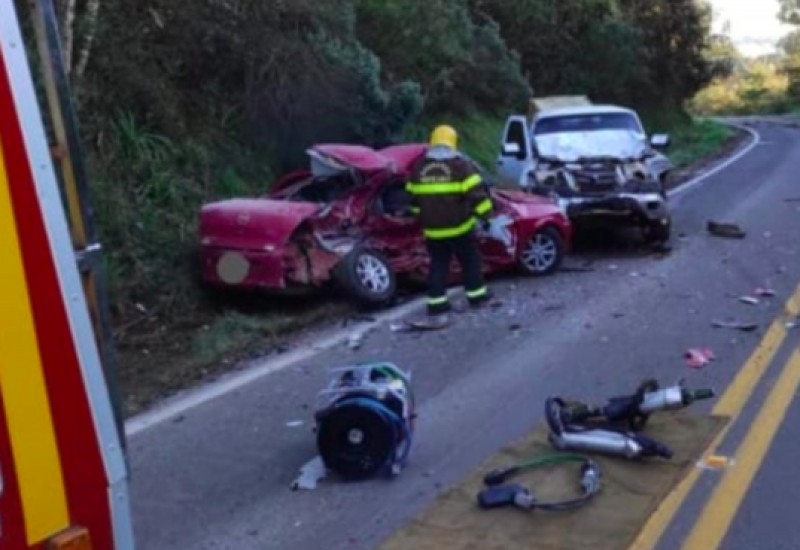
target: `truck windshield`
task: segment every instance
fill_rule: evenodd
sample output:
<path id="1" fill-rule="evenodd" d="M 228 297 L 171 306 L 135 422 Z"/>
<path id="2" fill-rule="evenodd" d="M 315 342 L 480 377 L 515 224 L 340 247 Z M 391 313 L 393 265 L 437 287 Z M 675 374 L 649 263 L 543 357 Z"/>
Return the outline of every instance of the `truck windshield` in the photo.
<path id="1" fill-rule="evenodd" d="M 626 130 L 641 133 L 642 130 L 636 118 L 628 113 L 602 113 L 598 114 L 592 114 L 572 115 L 543 118 L 536 123 L 534 130 L 534 135 L 538 136 L 557 133 L 580 132 L 611 130 Z"/>

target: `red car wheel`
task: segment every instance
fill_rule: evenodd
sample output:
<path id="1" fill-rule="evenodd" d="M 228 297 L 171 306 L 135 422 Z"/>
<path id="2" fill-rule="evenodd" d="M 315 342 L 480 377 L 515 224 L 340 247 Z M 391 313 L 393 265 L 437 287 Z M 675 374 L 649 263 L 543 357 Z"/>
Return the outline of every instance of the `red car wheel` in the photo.
<path id="1" fill-rule="evenodd" d="M 564 242 L 560 233 L 554 227 L 545 227 L 535 232 L 521 247 L 518 260 L 521 268 L 526 274 L 538 276 L 551 274 L 558 269 L 562 261 L 564 253 Z"/>

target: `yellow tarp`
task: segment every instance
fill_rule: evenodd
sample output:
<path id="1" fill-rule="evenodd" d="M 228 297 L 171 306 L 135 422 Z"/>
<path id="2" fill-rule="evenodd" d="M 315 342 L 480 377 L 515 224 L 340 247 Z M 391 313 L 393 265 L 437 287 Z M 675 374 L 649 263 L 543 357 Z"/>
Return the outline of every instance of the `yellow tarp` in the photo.
<path id="1" fill-rule="evenodd" d="M 586 507 L 565 512 L 526 511 L 510 508 L 483 510 L 476 505 L 476 495 L 482 487 L 482 478 L 485 472 L 555 451 L 547 441 L 547 429 L 544 421 L 533 433 L 491 457 L 462 483 L 444 493 L 431 505 L 379 547 L 385 550 L 507 550 L 518 548 L 549 550 L 621 550 L 627 547 L 662 500 L 697 462 L 713 438 L 726 422 L 726 418 L 679 413 L 653 415 L 643 433 L 670 446 L 674 452 L 673 459 L 651 458 L 638 462 L 615 458 L 595 456 L 602 469 L 602 490 Z M 579 464 L 568 464 L 524 473 L 510 480 L 528 487 L 540 501 L 573 497 L 579 494 Z"/>

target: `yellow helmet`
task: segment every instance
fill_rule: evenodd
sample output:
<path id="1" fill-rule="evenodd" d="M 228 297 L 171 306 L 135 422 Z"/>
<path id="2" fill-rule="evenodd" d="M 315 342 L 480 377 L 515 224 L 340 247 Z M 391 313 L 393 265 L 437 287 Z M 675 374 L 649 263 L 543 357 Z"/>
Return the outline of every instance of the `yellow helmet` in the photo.
<path id="1" fill-rule="evenodd" d="M 440 125 L 434 129 L 430 137 L 430 146 L 446 146 L 453 149 L 457 149 L 458 139 L 458 135 L 455 129 L 447 125 Z"/>

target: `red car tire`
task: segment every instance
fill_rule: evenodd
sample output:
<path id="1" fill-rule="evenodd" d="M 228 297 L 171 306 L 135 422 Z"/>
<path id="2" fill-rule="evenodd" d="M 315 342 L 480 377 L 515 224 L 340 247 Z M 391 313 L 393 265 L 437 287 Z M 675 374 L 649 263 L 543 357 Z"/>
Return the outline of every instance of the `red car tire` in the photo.
<path id="1" fill-rule="evenodd" d="M 527 241 L 523 243 L 519 250 L 518 261 L 520 267 L 525 274 L 535 276 L 549 275 L 557 271 L 561 264 L 565 251 L 564 239 L 561 234 L 555 227 L 546 226 L 535 231 Z"/>

